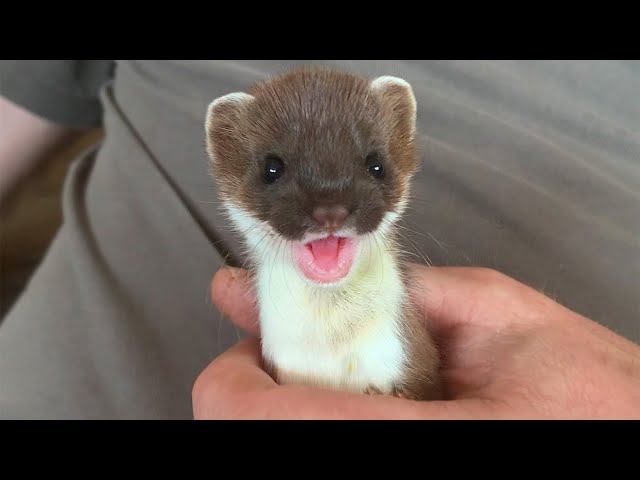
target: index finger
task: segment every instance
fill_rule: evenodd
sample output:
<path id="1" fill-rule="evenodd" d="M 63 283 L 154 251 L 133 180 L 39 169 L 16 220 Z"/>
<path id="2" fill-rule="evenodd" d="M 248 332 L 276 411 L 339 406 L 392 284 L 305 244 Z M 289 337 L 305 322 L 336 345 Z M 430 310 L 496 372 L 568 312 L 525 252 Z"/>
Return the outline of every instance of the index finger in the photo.
<path id="1" fill-rule="evenodd" d="M 411 298 L 425 317 L 424 319 L 435 333 L 443 335 L 462 325 L 473 325 L 492 328 L 501 328 L 505 326 L 521 325 L 530 326 L 544 321 L 555 302 L 532 288 L 510 277 L 492 269 L 480 267 L 430 267 L 414 264 L 409 270 L 409 289 Z"/>

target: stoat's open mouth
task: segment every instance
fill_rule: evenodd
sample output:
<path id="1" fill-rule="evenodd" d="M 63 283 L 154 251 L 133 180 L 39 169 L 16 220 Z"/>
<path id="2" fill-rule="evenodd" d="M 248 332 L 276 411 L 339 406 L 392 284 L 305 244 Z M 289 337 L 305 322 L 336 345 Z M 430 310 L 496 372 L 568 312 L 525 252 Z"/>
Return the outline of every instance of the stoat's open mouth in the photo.
<path id="1" fill-rule="evenodd" d="M 294 261 L 302 274 L 310 280 L 321 283 L 334 283 L 345 277 L 349 272 L 355 258 L 357 239 L 353 238 L 329 236 L 325 238 L 312 241 L 305 244 L 297 244 L 293 246 Z"/>

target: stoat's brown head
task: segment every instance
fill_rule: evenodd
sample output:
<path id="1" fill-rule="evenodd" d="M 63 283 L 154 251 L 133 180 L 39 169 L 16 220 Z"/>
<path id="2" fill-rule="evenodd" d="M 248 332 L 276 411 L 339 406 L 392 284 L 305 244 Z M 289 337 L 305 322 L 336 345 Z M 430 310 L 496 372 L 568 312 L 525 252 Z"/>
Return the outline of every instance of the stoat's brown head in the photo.
<path id="1" fill-rule="evenodd" d="M 417 167 L 418 157 L 415 141 L 416 103 L 410 85 L 402 79 L 386 76 L 371 80 L 341 72 L 314 68 L 294 71 L 254 85 L 245 92 L 228 94 L 210 103 L 206 121 L 207 147 L 222 201 L 236 211 L 267 224 L 282 237 L 293 242 L 333 236 L 341 237 L 360 236 L 376 231 L 389 213 L 401 213 L 408 194 L 410 179 Z"/>

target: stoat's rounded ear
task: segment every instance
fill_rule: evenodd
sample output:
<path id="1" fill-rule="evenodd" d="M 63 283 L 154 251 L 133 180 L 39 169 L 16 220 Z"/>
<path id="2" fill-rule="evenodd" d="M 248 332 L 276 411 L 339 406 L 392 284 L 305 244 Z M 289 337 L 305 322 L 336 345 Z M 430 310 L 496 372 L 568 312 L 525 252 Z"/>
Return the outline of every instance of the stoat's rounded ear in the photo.
<path id="1" fill-rule="evenodd" d="M 229 154 L 237 153 L 241 145 L 244 120 L 248 107 L 253 101 L 255 97 L 243 92 L 234 92 L 214 99 L 208 106 L 205 123 L 206 139 L 207 150 L 211 160 L 215 162 L 220 157 L 224 158 Z"/>
<path id="2" fill-rule="evenodd" d="M 416 101 L 411 85 L 402 78 L 391 76 L 380 76 L 371 81 L 371 88 L 378 97 L 383 107 L 394 123 L 394 127 L 398 129 L 397 133 L 412 139 L 415 134 L 416 128 L 416 114 L 417 110 Z"/>

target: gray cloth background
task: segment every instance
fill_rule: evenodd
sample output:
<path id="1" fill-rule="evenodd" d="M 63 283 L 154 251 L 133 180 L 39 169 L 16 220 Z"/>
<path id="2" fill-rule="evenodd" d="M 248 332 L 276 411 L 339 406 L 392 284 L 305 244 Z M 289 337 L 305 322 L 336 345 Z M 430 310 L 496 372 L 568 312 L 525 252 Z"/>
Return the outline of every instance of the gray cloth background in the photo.
<path id="1" fill-rule="evenodd" d="M 107 135 L 104 145 L 78 159 L 69 174 L 64 191 L 64 223 L 27 290 L 0 326 L 0 418 L 59 418 L 174 419 L 191 418 L 191 387 L 199 372 L 220 352 L 238 340 L 238 332 L 210 305 L 209 284 L 227 249 L 237 260 L 237 241 L 231 236 L 216 206 L 216 192 L 208 173 L 203 125 L 207 104 L 215 97 L 244 88 L 251 82 L 300 64 L 320 63 L 371 76 L 386 74 L 401 76 L 412 84 L 418 101 L 418 124 L 424 163 L 414 185 L 414 201 L 406 220 L 407 248 L 439 265 L 476 265 L 496 268 L 542 291 L 563 304 L 638 342 L 640 335 L 640 62 L 606 61 L 52 61 L 22 62 L 4 61 L 0 63 L 0 93 L 43 116 L 73 126 L 92 126 L 103 122 Z"/>

